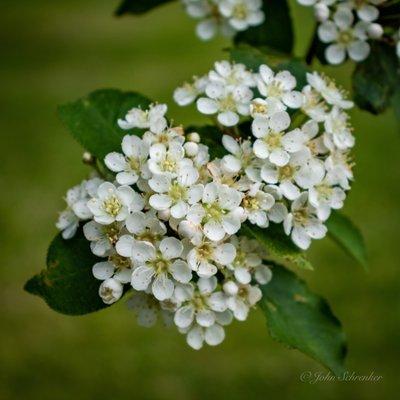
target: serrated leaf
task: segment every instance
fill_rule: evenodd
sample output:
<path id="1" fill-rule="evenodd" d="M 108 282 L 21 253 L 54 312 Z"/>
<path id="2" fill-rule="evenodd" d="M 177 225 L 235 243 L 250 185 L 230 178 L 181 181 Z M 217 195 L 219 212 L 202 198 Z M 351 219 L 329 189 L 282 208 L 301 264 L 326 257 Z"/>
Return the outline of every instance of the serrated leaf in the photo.
<path id="1" fill-rule="evenodd" d="M 329 236 L 336 242 L 351 256 L 365 268 L 367 268 L 367 254 L 364 240 L 360 231 L 348 217 L 334 210 L 326 223 Z"/>
<path id="2" fill-rule="evenodd" d="M 100 298 L 98 293 L 99 287 L 101 282 L 93 277 L 92 270 L 93 265 L 101 259 L 93 255 L 90 249 L 89 243 L 80 229 L 72 239 L 64 240 L 59 233 L 49 247 L 47 258 L 47 268 L 27 281 L 24 288 L 29 293 L 40 296 L 52 309 L 61 313 L 69 315 L 81 315 L 93 312 L 107 307 Z"/>
<path id="3" fill-rule="evenodd" d="M 129 13 L 136 14 L 142 14 L 147 12 L 160 5 L 173 1 L 175 0 L 123 0 L 122 2 L 116 11 L 116 15 L 119 16 Z"/>
<path id="4" fill-rule="evenodd" d="M 304 282 L 292 272 L 276 264 L 273 268 L 273 279 L 266 285 L 261 286 L 263 297 L 260 303 L 267 320 L 268 329 L 274 339 L 311 357 L 329 369 L 338 376 L 345 372 L 344 362 L 347 351 L 345 336 L 339 321 L 332 312 L 327 302 L 319 296 L 312 293 Z"/>
<path id="5" fill-rule="evenodd" d="M 357 105 L 361 108 L 375 114 L 378 114 L 386 110 L 390 105 L 396 88 L 400 87 L 400 74 L 399 61 L 396 55 L 393 47 L 381 42 L 372 43 L 370 56 L 365 61 L 358 63 L 353 75 L 353 84 L 354 98 Z"/>
<path id="6" fill-rule="evenodd" d="M 271 256 L 287 261 L 299 268 L 307 270 L 313 270 L 312 264 L 307 259 L 303 251 L 301 251 L 283 231 L 282 227 L 276 224 L 272 224 L 267 228 L 261 228 L 247 223 L 242 225 L 241 232 L 247 236 L 257 239 L 266 249 Z"/>
<path id="7" fill-rule="evenodd" d="M 149 99 L 135 92 L 125 92 L 114 89 L 105 89 L 103 90 L 98 90 L 79 100 L 63 105 L 58 108 L 58 112 L 61 119 L 75 139 L 88 151 L 101 160 L 110 152 L 120 150 L 122 139 L 128 132 L 119 128 L 117 120 L 124 117 L 131 108 L 136 107 L 146 108 L 151 103 Z M 134 130 L 128 131 L 133 134 L 139 134 L 142 130 Z"/>
<path id="8" fill-rule="evenodd" d="M 294 41 L 293 29 L 289 6 L 286 0 L 263 0 L 263 10 L 265 14 L 265 19 L 264 23 L 258 26 L 250 28 L 242 32 L 239 32 L 235 37 L 235 43 L 246 43 L 266 51 L 270 48 L 286 54 L 291 54 L 292 52 Z"/>

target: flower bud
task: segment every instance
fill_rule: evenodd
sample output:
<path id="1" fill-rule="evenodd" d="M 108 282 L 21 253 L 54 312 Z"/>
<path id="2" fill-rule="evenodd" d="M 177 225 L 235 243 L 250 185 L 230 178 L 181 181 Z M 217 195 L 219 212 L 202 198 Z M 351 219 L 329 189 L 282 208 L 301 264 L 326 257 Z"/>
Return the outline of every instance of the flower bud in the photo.
<path id="1" fill-rule="evenodd" d="M 193 132 L 187 135 L 187 140 L 192 142 L 199 143 L 200 143 L 200 136 L 197 132 Z"/>
<path id="2" fill-rule="evenodd" d="M 99 288 L 99 294 L 105 304 L 112 304 L 120 299 L 122 295 L 123 291 L 123 287 L 121 283 L 115 279 L 111 278 L 102 282 L 102 283 Z"/>
<path id="3" fill-rule="evenodd" d="M 197 155 L 199 148 L 198 144 L 190 141 L 191 142 L 186 142 L 184 145 L 185 152 L 188 157 L 193 157 Z"/>
<path id="4" fill-rule="evenodd" d="M 228 281 L 224 283 L 223 288 L 224 292 L 229 295 L 233 296 L 237 294 L 238 292 L 238 287 L 236 283 L 232 281 Z"/>
<path id="5" fill-rule="evenodd" d="M 329 18 L 330 12 L 329 8 L 327 5 L 323 4 L 316 4 L 314 8 L 314 13 L 316 18 L 319 22 L 323 22 L 327 20 Z"/>
<path id="6" fill-rule="evenodd" d="M 82 156 L 82 160 L 84 164 L 91 165 L 93 165 L 95 162 L 95 157 L 89 152 L 84 152 Z"/>
<path id="7" fill-rule="evenodd" d="M 368 26 L 367 30 L 368 36 L 373 39 L 379 39 L 383 34 L 383 29 L 381 25 L 377 23 L 372 23 Z"/>

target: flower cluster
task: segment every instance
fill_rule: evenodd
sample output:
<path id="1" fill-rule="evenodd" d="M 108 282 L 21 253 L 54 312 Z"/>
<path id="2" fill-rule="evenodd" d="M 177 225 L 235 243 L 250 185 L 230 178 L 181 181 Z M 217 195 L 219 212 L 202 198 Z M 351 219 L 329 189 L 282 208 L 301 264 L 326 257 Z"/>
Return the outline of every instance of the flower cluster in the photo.
<path id="1" fill-rule="evenodd" d="M 262 0 L 182 0 L 187 13 L 190 17 L 200 20 L 196 28 L 196 32 L 199 38 L 203 40 L 209 40 L 215 36 L 219 32 L 225 36 L 232 37 L 237 31 L 243 31 L 252 26 L 256 26 L 262 24 L 265 18 L 264 12 L 262 10 Z"/>
<path id="2" fill-rule="evenodd" d="M 271 223 L 282 224 L 285 232 L 302 249 L 308 248 L 312 239 L 322 238 L 326 233 L 325 223 L 332 209 L 341 208 L 352 177 L 349 152 L 354 143 L 348 116 L 345 110 L 353 106 L 331 80 L 316 73 L 307 75 L 308 85 L 298 91 L 295 77 L 288 71 L 275 72 L 263 64 L 255 74 L 243 65 L 221 61 L 207 76 L 196 78 L 194 82 L 176 90 L 174 97 L 181 104 L 189 104 L 195 101 L 200 112 L 216 116 L 222 135 L 222 145 L 226 152 L 222 158 L 211 159 L 209 150 L 197 132 L 185 132 L 182 127 L 171 126 L 165 116 L 167 105 L 151 105 L 148 110 L 133 109 L 117 123 L 124 130 L 139 128 L 144 130 L 142 137 L 128 134 L 122 139 L 121 152 L 108 153 L 103 163 L 115 176 L 115 182 L 95 177 L 70 190 L 67 195 L 68 208 L 61 215 L 57 225 L 65 238 L 72 238 L 82 220 L 83 231 L 93 253 L 102 259 L 93 266 L 93 277 L 102 281 L 98 293 L 106 304 L 112 304 L 122 297 L 125 285 L 130 285 L 134 293 L 129 303 L 143 325 L 152 325 L 159 315 L 185 335 L 190 346 L 198 350 L 204 344 L 217 345 L 225 339 L 224 327 L 234 320 L 245 321 L 250 310 L 262 297 L 260 286 L 271 281 L 272 273 L 265 253 L 258 242 L 241 235 L 240 229 L 244 223 L 266 229 Z M 238 124 L 246 119 L 250 122 L 245 130 Z"/>
<path id="3" fill-rule="evenodd" d="M 197 109 L 203 114 L 215 116 L 222 128 L 234 133 L 239 130 L 239 124 L 250 118 L 253 138 L 246 138 L 247 133 L 236 140 L 229 136 L 223 136 L 223 145 L 230 154 L 209 164 L 209 171 L 218 182 L 225 182 L 242 193 L 242 206 L 245 217 L 248 221 L 261 227 L 267 227 L 270 221 L 283 224 L 285 231 L 300 248 L 307 249 L 312 239 L 323 238 L 327 232 L 324 224 L 333 209 L 341 208 L 353 177 L 350 151 L 355 142 L 347 111 L 354 104 L 347 100 L 343 91 L 330 79 L 315 72 L 307 74 L 307 85 L 297 91 L 297 80 L 288 70 L 276 73 L 266 65 L 260 65 L 258 73 L 253 73 L 241 64 L 234 64 L 224 61 L 215 63 L 215 68 L 209 74 L 179 88 L 174 93 L 175 101 L 182 106 L 196 101 Z"/>
<path id="4" fill-rule="evenodd" d="M 313 6 L 315 11 L 316 18 L 320 24 L 318 28 L 318 36 L 321 41 L 327 45 L 325 52 L 325 57 L 328 62 L 335 65 L 340 64 L 345 61 L 347 57 L 356 62 L 364 61 L 370 53 L 370 40 L 380 40 L 387 34 L 391 36 L 389 32 L 384 32 L 384 26 L 378 22 L 380 14 L 379 7 L 388 3 L 388 0 L 296 0 L 301 4 L 305 6 Z"/>

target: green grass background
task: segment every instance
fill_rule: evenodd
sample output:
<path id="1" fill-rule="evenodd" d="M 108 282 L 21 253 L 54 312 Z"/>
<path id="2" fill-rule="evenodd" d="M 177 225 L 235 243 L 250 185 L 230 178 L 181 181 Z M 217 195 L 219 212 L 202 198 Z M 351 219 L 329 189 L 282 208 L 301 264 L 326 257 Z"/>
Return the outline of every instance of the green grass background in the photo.
<path id="1" fill-rule="evenodd" d="M 353 116 L 356 138 L 356 179 L 344 211 L 355 220 L 365 235 L 370 257 L 370 272 L 366 273 L 328 239 L 313 244 L 309 255 L 316 267 L 315 272 L 302 273 L 312 289 L 326 297 L 344 325 L 349 345 L 348 369 L 360 375 L 374 373 L 383 377 L 379 383 L 329 383 L 309 384 L 300 382 L 299 375 L 304 371 L 324 371 L 322 367 L 296 351 L 287 349 L 269 338 L 263 317 L 256 309 L 246 323 L 236 323 L 227 329 L 227 340 L 220 346 L 195 352 L 186 346 L 183 336 L 159 326 L 149 330 L 137 326 L 134 316 L 122 305 L 85 317 L 67 317 L 51 311 L 41 300 L 22 291 L 24 281 L 43 267 L 47 246 L 56 231 L 54 225 L 66 189 L 80 181 L 88 171 L 80 161 L 82 151 L 58 121 L 55 110 L 58 104 L 75 99 L 97 88 L 113 87 L 141 91 L 152 98 L 171 103 L 170 115 L 180 122 L 198 122 L 202 119 L 189 108 L 180 109 L 172 104 L 171 95 L 175 87 L 193 74 L 206 72 L 215 60 L 226 57 L 222 49 L 230 43 L 221 39 L 205 44 L 197 40 L 193 32 L 194 24 L 176 4 L 171 4 L 140 18 L 129 17 L 118 19 L 111 15 L 118 1 L 70 0 L 2 1 L 0 17 L 0 78 L 1 191 L 0 202 L 1 261 L 0 276 L 0 399 L 44 399 L 203 399 L 209 398 L 254 399 L 280 398 L 285 399 L 362 399 L 391 398 L 397 394 L 399 368 L 399 288 L 399 220 L 400 136 L 392 111 L 377 117 L 355 110 Z M 298 5 L 294 7 L 296 19 L 296 31 L 301 37 L 296 46 L 297 54 L 303 53 L 312 28 L 312 14 Z M 350 71 L 348 66 L 326 70 L 348 87 Z"/>

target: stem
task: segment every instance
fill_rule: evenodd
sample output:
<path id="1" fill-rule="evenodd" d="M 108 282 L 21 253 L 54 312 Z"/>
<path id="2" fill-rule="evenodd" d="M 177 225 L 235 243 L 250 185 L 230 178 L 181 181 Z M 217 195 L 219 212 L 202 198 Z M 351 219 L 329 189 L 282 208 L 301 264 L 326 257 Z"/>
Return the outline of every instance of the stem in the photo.
<path id="1" fill-rule="evenodd" d="M 307 65 L 311 65 L 313 61 L 314 57 L 316 53 L 318 42 L 317 29 L 317 25 L 314 30 L 313 37 L 305 57 L 305 62 L 306 60 Z"/>

